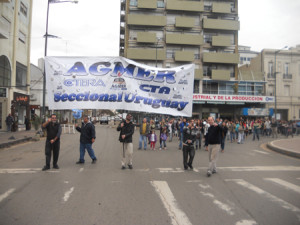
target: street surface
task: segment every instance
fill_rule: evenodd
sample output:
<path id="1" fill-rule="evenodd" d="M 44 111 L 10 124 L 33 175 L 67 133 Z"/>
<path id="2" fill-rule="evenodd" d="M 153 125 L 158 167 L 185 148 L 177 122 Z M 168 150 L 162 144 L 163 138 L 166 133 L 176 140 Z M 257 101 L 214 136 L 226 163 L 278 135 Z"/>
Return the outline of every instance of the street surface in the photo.
<path id="1" fill-rule="evenodd" d="M 80 165 L 75 164 L 79 157 L 79 134 L 62 134 L 59 162 L 60 170 L 52 169 L 46 172 L 40 171 L 45 162 L 44 149 L 45 140 L 27 143 L 0 150 L 0 225 L 113 225 L 117 224 L 128 225 L 190 225 L 271 225 L 300 225 L 300 163 L 299 159 L 288 157 L 260 147 L 264 143 L 273 139 L 266 137 L 254 142 L 250 136 L 245 144 L 240 144 L 225 142 L 225 153 L 220 153 L 218 163 L 218 173 L 206 178 L 206 170 L 208 163 L 208 153 L 203 149 L 197 151 L 193 164 L 194 170 L 183 171 L 182 151 L 178 150 L 178 141 L 175 137 L 172 142 L 167 142 L 167 150 L 158 151 L 145 150 L 137 150 L 139 134 L 138 128 L 134 135 L 134 149 L 133 170 L 121 170 L 121 146 L 118 140 L 119 132 L 107 125 L 96 125 L 96 141 L 93 148 L 98 159 L 97 164 L 92 164 L 88 154 L 85 155 L 86 164 Z"/>

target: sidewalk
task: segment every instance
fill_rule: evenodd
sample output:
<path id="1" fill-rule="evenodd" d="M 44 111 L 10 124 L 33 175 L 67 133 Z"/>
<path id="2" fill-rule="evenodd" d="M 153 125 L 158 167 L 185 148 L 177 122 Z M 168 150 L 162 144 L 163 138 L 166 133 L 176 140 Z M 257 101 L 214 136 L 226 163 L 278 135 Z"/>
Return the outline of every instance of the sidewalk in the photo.
<path id="1" fill-rule="evenodd" d="M 275 140 L 268 143 L 267 142 L 267 147 L 274 151 L 290 156 L 298 158 L 300 158 L 300 137 L 296 136 L 295 135 L 293 139 L 292 137 L 281 139 Z"/>
<path id="2" fill-rule="evenodd" d="M 37 131 L 36 131 L 33 129 L 32 129 L 28 131 L 7 132 L 0 132 L 0 149 L 10 147 L 10 146 L 25 142 L 30 141 L 32 140 L 35 135 Z"/>

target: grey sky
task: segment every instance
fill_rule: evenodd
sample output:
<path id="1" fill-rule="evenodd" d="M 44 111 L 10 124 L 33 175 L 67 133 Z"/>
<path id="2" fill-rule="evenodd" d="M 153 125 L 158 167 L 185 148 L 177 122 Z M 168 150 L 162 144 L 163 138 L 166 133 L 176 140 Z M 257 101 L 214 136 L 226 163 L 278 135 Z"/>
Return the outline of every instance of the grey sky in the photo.
<path id="1" fill-rule="evenodd" d="M 121 0 L 79 0 L 79 4 L 66 3 L 50 4 L 48 33 L 62 38 L 59 39 L 48 38 L 48 56 L 118 56 L 119 52 L 120 1 Z M 299 24 L 300 0 L 239 0 L 239 15 L 241 27 L 239 33 L 239 45 L 251 46 L 251 50 L 260 51 L 265 48 L 272 48 L 279 49 L 285 46 L 294 46 L 300 43 L 300 28 Z M 32 34 L 31 45 L 31 63 L 36 64 L 38 59 L 44 57 L 44 39 L 46 19 L 47 1 L 33 0 Z"/>

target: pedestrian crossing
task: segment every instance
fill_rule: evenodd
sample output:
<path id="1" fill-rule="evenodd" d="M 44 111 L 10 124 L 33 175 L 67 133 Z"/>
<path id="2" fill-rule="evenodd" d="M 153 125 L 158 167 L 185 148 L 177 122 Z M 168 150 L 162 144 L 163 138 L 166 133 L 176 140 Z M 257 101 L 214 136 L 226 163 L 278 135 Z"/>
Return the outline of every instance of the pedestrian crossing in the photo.
<path id="1" fill-rule="evenodd" d="M 224 179 L 223 182 L 225 189 L 231 189 L 240 190 L 245 196 L 249 195 L 253 195 L 262 200 L 274 205 L 273 207 L 266 203 L 265 207 L 269 207 L 274 214 L 293 214 L 296 221 L 300 222 L 300 190 L 299 177 L 285 179 L 276 177 L 260 177 L 254 182 L 243 177 L 243 179 L 239 178 Z M 243 206 L 245 199 L 236 201 L 221 191 L 216 188 L 212 178 L 205 177 L 198 179 L 192 180 L 184 180 L 183 187 L 190 186 L 192 190 L 196 190 L 192 195 L 198 196 L 201 200 L 200 204 L 209 204 L 213 206 L 215 210 L 226 215 L 233 220 L 237 217 L 239 217 L 232 225 L 256 225 L 261 223 L 250 209 Z M 181 197 L 176 195 L 176 191 L 172 191 L 177 188 L 175 182 L 168 182 L 168 179 L 163 179 L 159 180 L 153 179 L 148 182 L 152 186 L 153 194 L 158 196 L 172 224 L 180 225 L 193 224 L 191 219 L 188 216 L 186 208 L 182 207 L 185 203 L 178 201 Z M 282 171 L 299 171 L 299 167 L 285 167 L 277 166 L 275 167 L 257 167 L 250 169 L 250 167 L 219 167 L 218 170 L 229 171 L 278 171 L 282 168 Z M 61 198 L 61 204 L 68 204 L 69 199 L 73 197 L 79 189 L 73 186 L 67 189 Z M 11 187 L 4 191 L 0 191 L 0 204 L 8 198 L 12 198 L 17 192 L 15 188 Z M 164 174 L 176 174 L 186 172 L 180 168 L 156 168 L 154 171 Z M 23 169 L 15 170 L 1 169 L 2 173 L 37 173 L 37 169 L 32 168 L 30 169 Z M 293 200 L 289 199 L 284 199 L 286 195 L 279 195 L 283 192 L 293 196 Z M 139 172 L 151 172 L 151 169 L 144 169 Z M 197 168 L 197 171 L 203 172 L 204 168 Z M 114 180 L 110 183 L 123 182 L 118 180 Z M 241 211 L 244 207 L 246 208 L 241 214 Z M 192 205 L 189 207 L 197 207 Z M 78 171 L 81 173 L 85 171 Z M 165 176 L 160 177 L 165 178 Z"/>

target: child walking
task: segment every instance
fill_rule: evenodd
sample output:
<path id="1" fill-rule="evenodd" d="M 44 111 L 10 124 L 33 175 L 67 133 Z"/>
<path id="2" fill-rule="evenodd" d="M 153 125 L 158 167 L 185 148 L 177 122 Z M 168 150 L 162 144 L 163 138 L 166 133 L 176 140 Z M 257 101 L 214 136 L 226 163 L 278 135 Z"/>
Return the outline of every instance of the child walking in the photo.
<path id="1" fill-rule="evenodd" d="M 157 135 L 155 134 L 155 130 L 153 129 L 152 128 L 151 133 L 149 136 L 150 145 L 150 149 L 155 150 L 155 146 L 157 139 Z"/>
<path id="2" fill-rule="evenodd" d="M 162 132 L 161 134 L 161 138 L 160 136 L 161 140 L 160 149 L 158 150 L 162 150 L 162 148 L 163 146 L 166 151 L 166 146 L 167 136 L 168 138 L 167 133 L 167 128 L 165 127 Z"/>

